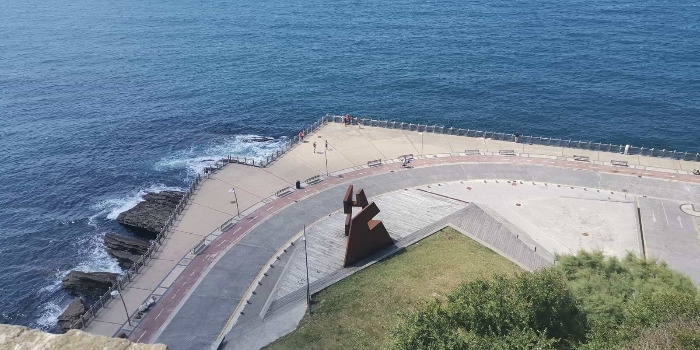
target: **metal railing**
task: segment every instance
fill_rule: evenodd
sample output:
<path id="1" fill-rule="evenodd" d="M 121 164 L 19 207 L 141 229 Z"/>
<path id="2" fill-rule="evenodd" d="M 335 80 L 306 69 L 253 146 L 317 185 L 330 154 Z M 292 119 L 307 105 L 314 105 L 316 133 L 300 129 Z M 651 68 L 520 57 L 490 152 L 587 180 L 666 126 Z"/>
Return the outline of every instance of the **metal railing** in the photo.
<path id="1" fill-rule="evenodd" d="M 517 135 L 517 142 L 532 145 L 538 145 L 617 153 L 622 154 L 647 156 L 689 161 L 700 161 L 700 153 L 686 152 L 654 148 L 579 140 L 543 137 L 528 135 Z M 478 130 L 432 125 L 408 123 L 395 121 L 373 119 L 353 117 L 350 122 L 356 124 L 394 129 L 461 136 L 505 141 L 516 142 L 516 134 Z M 328 121 L 344 123 L 346 117 L 333 115 L 322 118 Z"/>
<path id="2" fill-rule="evenodd" d="M 436 125 L 418 124 L 384 120 L 353 117 L 350 123 L 384 128 L 433 133 L 515 142 L 527 144 L 560 147 L 634 155 L 668 158 L 690 161 L 700 161 L 700 153 L 683 152 L 608 143 L 556 138 L 539 137 L 530 135 L 518 135 L 516 140 L 515 134 L 440 126 Z M 114 284 L 96 302 L 92 304 L 79 320 L 70 327 L 76 329 L 85 329 L 95 317 L 96 313 L 103 308 L 114 298 L 110 292 L 117 290 L 122 290 L 151 259 L 161 246 L 167 234 L 178 217 L 187 205 L 190 199 L 203 179 L 212 173 L 223 168 L 226 164 L 233 163 L 259 167 L 266 167 L 283 155 L 287 151 L 304 140 L 297 135 L 290 138 L 282 147 L 263 159 L 235 156 L 230 155 L 226 158 L 215 161 L 213 166 L 205 168 L 204 176 L 197 174 L 183 196 L 145 254 L 118 278 Z M 345 123 L 345 116 L 331 115 L 326 115 L 302 130 L 305 136 L 310 134 L 328 122 Z M 212 233 L 222 232 L 233 221 L 233 217 L 215 229 Z M 291 188 L 285 188 L 275 193 L 276 198 L 285 192 L 291 192 Z M 466 150 L 467 154 L 471 151 L 477 155 L 479 150 Z M 621 166 L 627 162 L 619 161 Z M 306 181 L 315 180 L 314 176 Z"/>
<path id="3" fill-rule="evenodd" d="M 111 293 L 115 290 L 122 291 L 127 284 L 131 282 L 144 266 L 146 266 L 153 256 L 163 244 L 167 234 L 172 227 L 178 216 L 184 209 L 203 178 L 201 175 L 196 175 L 180 200 L 156 236 L 152 241 L 148 249 L 132 266 L 121 274 L 107 291 L 95 302 L 90 306 L 80 319 L 71 325 L 70 329 L 85 329 L 95 317 L 97 312 L 103 308 L 114 298 Z"/>
<path id="4" fill-rule="evenodd" d="M 183 211 L 202 180 L 211 174 L 223 168 L 226 164 L 233 163 L 259 167 L 266 167 L 281 156 L 295 145 L 302 141 L 298 136 L 294 136 L 279 149 L 262 159 L 257 160 L 254 158 L 229 155 L 225 158 L 214 161 L 213 165 L 204 168 L 204 173 L 196 175 L 179 202 L 164 225 L 156 236 L 148 250 L 127 270 L 120 275 L 106 293 L 90 306 L 80 319 L 71 325 L 71 329 L 85 329 L 95 317 L 97 312 L 114 299 L 111 293 L 115 290 L 122 290 L 151 259 L 160 247 L 177 218 Z M 308 135 L 319 128 L 330 120 L 329 116 L 325 116 L 303 129 L 304 135 Z M 224 230 L 232 221 L 232 217 L 211 233 Z M 206 236 L 198 245 L 205 244 Z"/>

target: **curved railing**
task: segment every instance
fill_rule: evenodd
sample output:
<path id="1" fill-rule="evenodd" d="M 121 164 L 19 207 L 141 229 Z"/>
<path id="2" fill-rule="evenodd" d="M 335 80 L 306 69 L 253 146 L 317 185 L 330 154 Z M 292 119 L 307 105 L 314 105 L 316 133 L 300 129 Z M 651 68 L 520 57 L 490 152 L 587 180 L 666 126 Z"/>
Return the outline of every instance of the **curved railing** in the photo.
<path id="1" fill-rule="evenodd" d="M 130 268 L 117 278 L 116 282 L 96 302 L 92 304 L 80 319 L 70 327 L 83 330 L 94 318 L 96 313 L 113 299 L 111 292 L 115 290 L 122 290 L 147 263 L 152 259 L 153 255 L 162 244 L 177 218 L 181 214 L 201 182 L 210 174 L 222 168 L 229 163 L 234 163 L 265 168 L 301 141 L 297 135 L 292 137 L 277 150 L 263 159 L 236 156 L 232 155 L 214 162 L 213 166 L 205 168 L 203 174 L 197 174 L 186 191 L 184 195 L 158 234 L 145 254 Z M 700 153 L 683 152 L 608 143 L 556 138 L 540 137 L 529 135 L 519 135 L 518 143 L 618 153 L 625 154 L 667 158 L 690 161 L 700 161 Z M 516 141 L 514 134 L 431 125 L 426 125 L 385 120 L 352 117 L 350 121 L 355 124 L 393 129 L 434 133 L 506 141 Z M 326 115 L 303 130 L 304 135 L 308 135 L 329 122 L 343 123 L 346 116 Z M 220 226 L 214 231 L 224 231 L 225 227 L 232 223 L 233 217 Z M 194 247 L 205 248 L 208 235 Z"/>

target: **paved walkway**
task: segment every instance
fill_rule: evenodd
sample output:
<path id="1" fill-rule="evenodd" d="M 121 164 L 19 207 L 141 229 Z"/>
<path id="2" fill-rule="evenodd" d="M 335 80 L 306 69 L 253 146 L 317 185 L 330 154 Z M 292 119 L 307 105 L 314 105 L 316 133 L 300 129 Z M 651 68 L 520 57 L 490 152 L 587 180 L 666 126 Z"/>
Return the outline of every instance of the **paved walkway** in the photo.
<path id="1" fill-rule="evenodd" d="M 491 164 L 487 166 L 461 165 L 451 170 L 460 177 L 530 179 L 571 184 L 583 176 L 582 185 L 596 185 L 600 188 L 612 188 L 662 198 L 700 198 L 695 186 L 678 185 L 675 181 L 658 181 L 651 178 L 699 183 L 700 177 L 687 175 L 698 163 L 674 160 L 520 144 L 458 136 L 413 132 L 370 127 L 344 126 L 340 124 L 328 124 L 307 138 L 308 143 L 299 144 L 266 168 L 237 165 L 228 165 L 202 184 L 170 234 L 168 241 L 150 264 L 123 292 L 129 310 L 134 310 L 152 294 L 163 297 L 158 307 L 148 315 L 131 338 L 140 341 L 148 339 L 180 309 L 180 302 L 191 295 L 197 295 L 192 288 L 201 276 L 216 270 L 219 254 L 242 249 L 250 255 L 271 256 L 284 242 L 270 241 L 251 249 L 233 246 L 263 220 L 292 202 L 319 191 L 350 180 L 385 172 L 403 170 L 392 158 L 411 153 L 419 158 L 412 163 L 417 167 L 411 174 L 423 173 L 421 180 L 415 182 L 432 183 L 440 178 L 439 172 L 417 168 L 454 163 Z M 118 304 L 113 302 L 99 314 L 87 331 L 113 336 L 125 324 L 125 316 Z M 326 174 L 326 170 L 335 176 L 321 183 L 271 202 L 275 191 L 315 175 Z M 188 256 L 188 251 L 211 232 L 221 236 L 201 256 Z M 238 210 L 234 199 L 246 217 L 223 235 L 217 231 L 219 225 L 235 216 Z M 464 150 L 477 149 L 483 154 L 497 154 L 500 149 L 515 149 L 519 156 L 514 157 L 485 155 L 465 156 Z M 367 169 L 366 162 L 375 159 L 389 160 L 389 164 Z M 297 207 L 295 222 L 300 223 L 313 218 Z M 263 263 L 252 258 L 240 259 L 254 271 Z M 608 165 L 611 159 L 628 161 L 631 167 L 612 167 Z M 590 156 L 591 162 L 572 162 L 573 154 Z M 230 303 L 236 294 L 231 290 L 229 294 L 221 294 L 221 300 Z M 311 141 L 317 141 L 317 153 L 313 152 Z M 327 139 L 330 146 L 326 153 L 323 145 Z M 395 183 L 408 185 L 402 177 Z M 220 271 L 226 275 L 233 271 Z M 620 176 L 625 174 L 643 177 Z M 421 152 L 430 156 L 419 156 Z"/>
<path id="2" fill-rule="evenodd" d="M 440 159 L 428 159 L 415 162 L 416 169 L 402 169 L 400 165 L 394 164 L 345 174 L 343 178 L 331 179 L 273 202 L 260 209 L 255 217 L 221 236 L 215 245 L 208 249 L 190 265 L 178 282 L 178 289 L 168 294 L 164 301 L 151 314 L 131 338 L 138 341 L 152 340 L 165 343 L 176 349 L 205 347 L 216 339 L 241 301 L 262 302 L 249 294 L 251 283 L 261 279 L 261 269 L 273 261 L 275 256 L 299 230 L 303 225 L 325 216 L 338 209 L 345 190 L 344 184 L 351 182 L 368 193 L 379 194 L 410 187 L 438 182 L 457 181 L 461 179 L 505 179 L 510 178 L 552 183 L 562 183 L 578 187 L 582 192 L 584 188 L 600 188 L 620 191 L 634 188 L 636 193 L 652 196 L 662 196 L 688 201 L 700 195 L 700 187 L 689 188 L 687 184 L 648 178 L 642 178 L 575 169 L 523 164 L 473 163 L 461 163 L 470 160 L 466 156 Z M 162 317 L 167 313 L 171 313 L 169 319 Z M 248 232 L 241 240 L 241 232 Z"/>

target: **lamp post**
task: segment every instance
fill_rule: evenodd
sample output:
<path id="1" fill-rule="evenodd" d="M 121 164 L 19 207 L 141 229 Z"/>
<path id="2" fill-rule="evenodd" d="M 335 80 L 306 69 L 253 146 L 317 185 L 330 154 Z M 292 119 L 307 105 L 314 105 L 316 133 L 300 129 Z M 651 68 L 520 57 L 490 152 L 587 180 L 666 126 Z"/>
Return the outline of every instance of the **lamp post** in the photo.
<path id="1" fill-rule="evenodd" d="M 421 155 L 423 155 L 423 132 L 420 132 L 421 138 Z"/>
<path id="2" fill-rule="evenodd" d="M 307 242 L 305 230 L 305 224 L 304 227 L 303 235 L 304 245 L 305 259 L 306 271 L 307 293 L 307 302 L 309 310 L 309 314 L 312 314 L 311 298 L 310 293 L 309 273 L 308 264 Z"/>
<path id="3" fill-rule="evenodd" d="M 119 290 L 119 282 L 117 280 L 117 288 L 118 290 L 115 290 L 110 293 L 112 297 L 115 297 L 120 296 L 121 299 L 123 304 L 127 319 L 129 326 L 132 326 L 130 319 L 130 318 L 124 299 Z"/>
<path id="4" fill-rule="evenodd" d="M 238 217 L 240 217 L 240 213 L 239 206 L 237 198 L 237 194 L 236 193 L 235 188 L 232 188 L 227 192 L 235 194 L 234 195 L 235 201 L 237 207 L 237 211 Z"/>

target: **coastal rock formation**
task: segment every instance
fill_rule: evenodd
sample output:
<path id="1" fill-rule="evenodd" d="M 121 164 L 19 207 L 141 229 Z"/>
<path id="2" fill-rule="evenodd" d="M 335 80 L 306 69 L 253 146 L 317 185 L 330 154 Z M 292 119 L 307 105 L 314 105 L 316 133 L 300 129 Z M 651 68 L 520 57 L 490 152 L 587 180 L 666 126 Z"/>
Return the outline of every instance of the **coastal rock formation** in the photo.
<path id="1" fill-rule="evenodd" d="M 107 337 L 73 329 L 64 334 L 52 334 L 22 326 L 0 324 L 0 349 L 42 350 L 101 350 L 105 349 L 124 350 L 168 350 L 165 344 L 149 344 L 135 343 L 125 339 Z"/>
<path id="2" fill-rule="evenodd" d="M 62 287 L 71 294 L 75 295 L 82 294 L 102 294 L 108 290 L 117 279 L 118 274 L 106 272 L 92 272 L 88 273 L 79 271 L 71 271 L 62 279 Z"/>
<path id="3" fill-rule="evenodd" d="M 79 298 L 75 298 L 63 312 L 58 318 L 57 324 L 59 328 L 62 332 L 68 331 L 75 322 L 79 320 L 81 316 L 85 313 L 85 307 L 82 300 Z"/>
<path id="4" fill-rule="evenodd" d="M 117 222 L 130 228 L 137 233 L 153 237 L 158 234 L 181 199 L 184 195 L 184 192 L 176 191 L 164 191 L 156 193 L 148 193 L 143 196 L 143 201 L 139 203 L 133 208 L 121 213 L 117 218 Z"/>
<path id="5" fill-rule="evenodd" d="M 107 250 L 108 254 L 116 259 L 121 267 L 128 270 L 148 250 L 150 243 L 140 239 L 127 237 L 122 235 L 108 234 L 104 238 L 104 243 Z"/>

